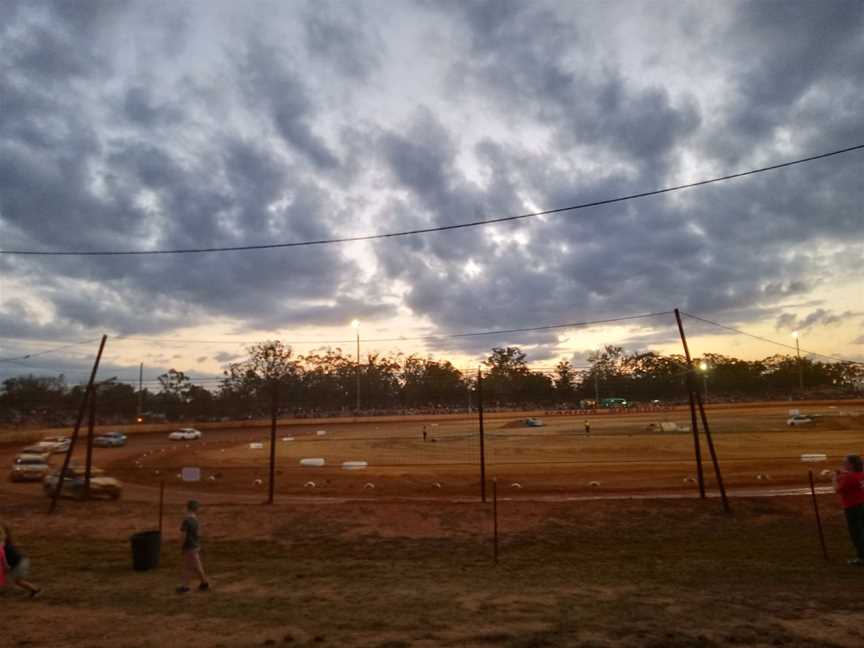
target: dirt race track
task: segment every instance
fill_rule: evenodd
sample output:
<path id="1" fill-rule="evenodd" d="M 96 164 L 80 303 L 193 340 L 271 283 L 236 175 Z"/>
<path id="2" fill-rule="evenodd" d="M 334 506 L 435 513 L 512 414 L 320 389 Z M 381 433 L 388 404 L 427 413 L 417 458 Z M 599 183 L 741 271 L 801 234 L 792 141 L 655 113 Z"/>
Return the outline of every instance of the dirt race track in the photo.
<path id="1" fill-rule="evenodd" d="M 539 415 L 546 425 L 535 428 L 524 425 L 525 414 L 488 414 L 485 423 L 486 478 L 497 479 L 501 497 L 584 496 L 611 494 L 688 494 L 697 492 L 693 437 L 688 431 L 661 433 L 647 431 L 648 424 L 669 421 L 689 427 L 689 411 L 682 409 L 663 413 L 632 413 L 590 416 Z M 395 497 L 448 498 L 476 497 L 480 489 L 480 439 L 477 418 L 446 416 L 417 418 L 399 417 L 372 420 L 282 421 L 277 433 L 276 493 L 298 497 L 370 498 Z M 789 403 L 709 407 L 708 415 L 724 481 L 730 491 L 806 487 L 808 469 L 813 469 L 822 485 L 829 481 L 827 473 L 848 452 L 864 453 L 864 402 L 814 403 L 794 407 L 817 418 L 802 427 L 787 427 Z M 205 429 L 203 441 L 169 442 L 166 430 L 131 433 L 127 447 L 94 450 L 94 464 L 125 483 L 127 496 L 152 498 L 152 489 L 164 480 L 169 491 L 199 496 L 218 495 L 220 501 L 262 497 L 268 490 L 269 430 L 261 426 L 230 429 Z M 716 491 L 716 480 L 704 436 L 700 441 L 707 489 Z M 186 484 L 178 477 L 183 467 L 200 467 L 202 480 Z M 9 463 L 19 445 L 8 443 L 0 449 L 0 459 Z M 827 462 L 803 463 L 800 457 L 807 453 L 827 454 Z M 10 484 L 6 487 L 22 493 L 39 488 L 38 484 Z M 346 471 L 341 464 L 347 461 L 368 463 L 364 469 Z M 324 459 L 324 467 L 308 467 L 299 463 L 301 459 Z M 76 450 L 73 461 L 84 463 L 83 442 Z M 585 433 L 585 422 L 590 422 L 590 435 Z"/>

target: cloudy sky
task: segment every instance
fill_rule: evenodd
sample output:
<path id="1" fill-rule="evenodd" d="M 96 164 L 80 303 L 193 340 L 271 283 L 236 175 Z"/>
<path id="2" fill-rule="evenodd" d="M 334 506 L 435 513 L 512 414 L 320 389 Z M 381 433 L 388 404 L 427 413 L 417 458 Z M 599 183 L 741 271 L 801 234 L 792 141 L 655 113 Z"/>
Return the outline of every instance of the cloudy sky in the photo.
<path id="1" fill-rule="evenodd" d="M 268 244 L 425 228 L 566 206 L 708 178 L 864 143 L 864 2 L 524 2 L 520 1 L 194 2 L 126 1 L 6 2 L 0 30 L 0 249 L 51 251 L 144 250 Z M 441 340 L 370 341 L 535 326 L 668 311 L 674 307 L 788 343 L 799 329 L 803 348 L 864 360 L 864 150 L 795 167 L 673 194 L 500 225 L 361 243 L 214 254 L 97 257 L 0 255 L 0 356 L 11 358 L 108 333 L 107 370 L 128 376 L 143 361 L 151 373 L 172 366 L 201 376 L 219 373 L 220 364 L 242 355 L 244 342 L 279 337 L 303 353 L 325 342 L 352 339 L 351 319 L 360 319 L 365 350 L 431 353 L 468 366 L 493 345 L 520 344 L 538 366 L 583 356 L 604 343 L 677 352 L 674 322 L 669 315 L 594 328 Z M 784 349 L 691 322 L 695 350 L 759 358 Z M 96 344 L 0 364 L 0 374 L 62 369 L 74 379 L 84 372 Z"/>

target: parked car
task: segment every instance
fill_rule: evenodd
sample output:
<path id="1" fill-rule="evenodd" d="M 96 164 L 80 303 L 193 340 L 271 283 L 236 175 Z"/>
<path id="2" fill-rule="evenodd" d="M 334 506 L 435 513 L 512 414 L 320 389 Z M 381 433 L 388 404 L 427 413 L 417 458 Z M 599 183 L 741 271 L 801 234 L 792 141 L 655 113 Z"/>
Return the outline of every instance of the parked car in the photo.
<path id="1" fill-rule="evenodd" d="M 182 428 L 169 434 L 169 439 L 174 440 L 192 440 L 201 439 L 203 435 L 199 430 L 192 428 Z"/>
<path id="2" fill-rule="evenodd" d="M 51 469 L 47 459 L 48 455 L 19 455 L 13 464 L 9 476 L 9 480 L 13 482 L 38 481 L 42 481 Z"/>
<path id="3" fill-rule="evenodd" d="M 120 432 L 106 432 L 108 433 L 101 434 L 95 437 L 93 441 L 93 445 L 99 447 L 121 447 L 125 445 L 127 441 L 127 436 Z"/>
<path id="4" fill-rule="evenodd" d="M 56 454 L 67 453 L 71 444 L 71 439 L 68 437 L 56 436 L 58 437 L 46 437 L 36 445 L 43 448 L 47 451 Z"/>
<path id="5" fill-rule="evenodd" d="M 812 422 L 814 420 L 810 417 L 805 415 L 796 414 L 788 418 L 786 422 L 787 426 L 798 426 L 807 424 Z"/>
<path id="6" fill-rule="evenodd" d="M 104 476 L 104 471 L 98 469 L 91 469 L 90 491 L 91 497 L 102 497 L 114 500 L 119 499 L 122 493 L 122 485 L 116 478 Z M 84 488 L 85 482 L 84 467 L 69 467 L 66 472 L 61 495 L 79 500 L 84 498 Z M 43 490 L 47 496 L 52 496 L 59 480 L 59 471 L 48 475 L 43 480 Z"/>

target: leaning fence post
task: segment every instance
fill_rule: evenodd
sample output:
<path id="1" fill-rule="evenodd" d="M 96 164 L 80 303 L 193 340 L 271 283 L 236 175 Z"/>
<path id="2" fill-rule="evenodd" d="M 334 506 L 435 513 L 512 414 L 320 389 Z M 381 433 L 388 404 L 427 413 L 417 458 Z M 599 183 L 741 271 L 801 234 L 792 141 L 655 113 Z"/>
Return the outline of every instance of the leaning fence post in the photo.
<path id="1" fill-rule="evenodd" d="M 498 519 L 497 490 L 497 478 L 493 478 L 492 484 L 493 498 L 493 535 L 494 557 L 494 563 L 498 564 L 499 548 Z"/>
<path id="2" fill-rule="evenodd" d="M 812 498 L 817 524 L 818 533 L 821 547 L 826 562 L 829 561 L 829 558 L 825 541 L 823 528 L 816 495 L 813 471 L 809 470 L 808 472 Z"/>

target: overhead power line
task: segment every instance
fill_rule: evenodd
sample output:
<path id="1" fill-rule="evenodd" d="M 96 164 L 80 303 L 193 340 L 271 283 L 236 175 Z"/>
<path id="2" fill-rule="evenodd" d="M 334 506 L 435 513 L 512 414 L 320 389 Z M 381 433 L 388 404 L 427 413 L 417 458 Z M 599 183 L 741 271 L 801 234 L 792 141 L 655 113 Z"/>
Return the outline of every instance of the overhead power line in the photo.
<path id="1" fill-rule="evenodd" d="M 510 222 L 623 202 L 632 200 L 730 180 L 806 163 L 863 149 L 864 143 L 845 148 L 803 158 L 694 182 L 643 192 L 568 206 L 504 217 L 471 221 L 457 224 L 393 232 L 324 239 L 290 242 L 236 246 L 150 250 L 56 251 L 28 250 L 0 250 L 0 254 L 39 256 L 117 256 L 214 253 L 302 247 L 386 239 L 470 228 L 500 223 Z"/>
<path id="2" fill-rule="evenodd" d="M 671 311 L 658 312 L 587 321 L 562 323 L 530 327 L 492 330 L 436 335 L 388 338 L 360 338 L 363 344 L 390 342 L 430 341 L 508 334 L 583 327 L 642 319 L 673 314 Z M 114 341 L 130 341 L 155 343 L 168 342 L 182 344 L 207 344 L 218 345 L 247 344 L 251 345 L 262 342 L 270 338 L 253 341 L 219 340 L 195 340 L 175 338 L 144 338 L 124 336 L 110 338 Z M 337 340 L 328 340 L 282 341 L 286 344 L 302 345 L 349 344 L 355 344 L 356 338 Z M 67 345 L 37 353 L 7 358 L 0 358 L 0 362 L 15 362 L 61 349 L 99 340 L 94 340 Z"/>
<path id="3" fill-rule="evenodd" d="M 86 340 L 64 344 L 60 346 L 43 350 L 38 352 L 31 353 L 20 356 L 8 357 L 0 358 L 0 362 L 13 362 L 21 360 L 25 360 L 52 353 L 74 347 L 94 343 L 100 341 L 97 337 L 96 339 Z"/>
<path id="4" fill-rule="evenodd" d="M 596 320 L 563 323 L 530 327 L 490 330 L 460 333 L 406 337 L 384 338 L 370 338 L 360 337 L 363 344 L 387 342 L 431 341 L 517 333 L 583 327 L 666 315 L 670 315 L 673 311 L 658 312 Z M 116 340 L 123 340 L 147 342 L 177 342 L 187 344 L 255 344 L 270 338 L 254 341 L 204 340 L 145 338 L 118 336 Z M 302 345 L 313 344 L 352 344 L 356 343 L 356 338 L 336 340 L 308 340 L 282 341 L 286 344 Z"/>
<path id="5" fill-rule="evenodd" d="M 801 348 L 799 349 L 795 346 L 762 336 L 757 335 L 726 325 L 695 315 L 686 313 L 682 311 L 682 315 L 714 326 L 729 331 L 792 350 L 798 351 L 799 350 L 807 355 L 817 356 L 836 361 L 844 362 L 852 364 L 864 364 L 860 362 L 846 359 L 841 357 L 822 353 L 808 350 Z"/>

